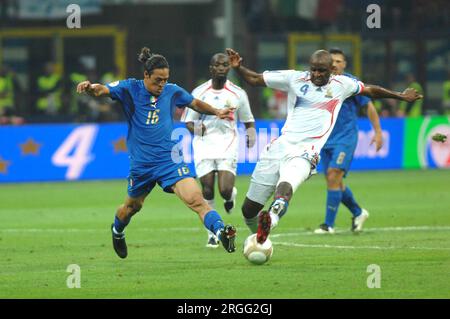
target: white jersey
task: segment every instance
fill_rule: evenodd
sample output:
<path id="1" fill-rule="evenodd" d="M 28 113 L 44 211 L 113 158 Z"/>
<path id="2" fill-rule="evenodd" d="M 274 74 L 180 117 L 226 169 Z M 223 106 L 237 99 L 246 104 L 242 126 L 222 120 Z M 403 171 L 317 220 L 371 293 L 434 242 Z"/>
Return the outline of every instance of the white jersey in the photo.
<path id="1" fill-rule="evenodd" d="M 193 142 L 194 154 L 194 161 L 198 162 L 204 159 L 237 159 L 238 155 L 239 140 L 237 124 L 237 120 L 245 123 L 254 122 L 254 118 L 250 108 L 248 97 L 245 91 L 228 80 L 226 82 L 223 89 L 219 90 L 213 90 L 211 79 L 193 90 L 192 95 L 196 98 L 205 102 L 218 109 L 221 109 L 229 106 L 236 107 L 233 120 L 225 119 L 220 119 L 213 115 L 209 115 L 201 114 L 189 108 L 186 109 L 181 119 L 184 122 L 195 122 L 199 121 L 205 125 L 207 133 L 203 136 L 194 136 Z"/>
<path id="2" fill-rule="evenodd" d="M 292 70 L 286 70 L 282 71 L 267 71 L 263 73 L 264 81 L 269 88 L 277 89 L 288 93 L 287 103 L 287 118 L 282 130 L 282 138 L 293 144 L 312 144 L 316 147 L 315 151 L 319 152 L 325 143 L 332 131 L 337 119 L 338 114 L 344 100 L 353 95 L 360 93 L 364 87 L 363 83 L 349 77 L 341 75 L 332 75 L 326 85 L 319 87 L 312 83 L 310 77 L 310 72 L 304 72 Z"/>

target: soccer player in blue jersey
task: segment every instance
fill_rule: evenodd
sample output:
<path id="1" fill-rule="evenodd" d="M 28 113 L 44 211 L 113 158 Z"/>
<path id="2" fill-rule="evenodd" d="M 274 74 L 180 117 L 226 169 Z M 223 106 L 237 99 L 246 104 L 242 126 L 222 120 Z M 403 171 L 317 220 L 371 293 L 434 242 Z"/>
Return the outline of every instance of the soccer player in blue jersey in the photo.
<path id="1" fill-rule="evenodd" d="M 358 205 L 349 187 L 343 184 L 343 180 L 346 176 L 349 170 L 358 141 L 358 128 L 357 124 L 358 114 L 358 108 L 367 106 L 367 113 L 375 133 L 373 138 L 371 144 L 375 143 L 377 152 L 383 145 L 382 133 L 378 115 L 374 106 L 369 97 L 361 95 L 355 95 L 345 100 L 339 114 L 334 128 L 330 136 L 321 151 L 320 155 L 327 183 L 327 194 L 325 222 L 318 227 L 314 232 L 317 234 L 331 234 L 335 233 L 334 226 L 339 206 L 341 202 L 349 209 L 353 216 L 351 230 L 357 232 L 361 231 L 364 223 L 369 216 L 368 211 Z M 355 78 L 353 75 L 344 72 L 346 65 L 346 58 L 343 51 L 337 48 L 329 50 L 333 61 L 333 73 L 339 75 L 343 75 Z"/>
<path id="2" fill-rule="evenodd" d="M 174 193 L 191 209 L 196 212 L 207 229 L 216 234 L 226 250 L 231 253 L 235 251 L 235 238 L 236 230 L 234 226 L 230 225 L 225 226 L 219 214 L 208 205 L 192 173 L 184 162 L 181 148 L 177 142 L 171 139 L 173 128 L 173 115 L 177 107 L 183 107 L 187 106 L 202 114 L 215 115 L 222 119 L 232 117 L 232 112 L 231 108 L 217 109 L 204 102 L 195 98 L 185 90 L 175 84 L 169 83 L 169 65 L 164 56 L 157 54 L 152 54 L 149 49 L 144 47 L 139 56 L 139 61 L 144 64 L 144 80 L 130 79 L 113 82 L 106 85 L 98 84 L 92 84 L 88 81 L 80 82 L 77 87 L 77 93 L 86 93 L 94 97 L 108 96 L 121 102 L 128 124 L 127 146 L 129 151 L 130 163 L 130 170 L 128 178 L 128 195 L 124 203 L 117 210 L 114 222 L 111 227 L 113 246 L 118 256 L 122 258 L 127 258 L 127 246 L 125 240 L 124 230 L 133 215 L 140 211 L 145 199 L 157 183 L 165 192 Z"/>

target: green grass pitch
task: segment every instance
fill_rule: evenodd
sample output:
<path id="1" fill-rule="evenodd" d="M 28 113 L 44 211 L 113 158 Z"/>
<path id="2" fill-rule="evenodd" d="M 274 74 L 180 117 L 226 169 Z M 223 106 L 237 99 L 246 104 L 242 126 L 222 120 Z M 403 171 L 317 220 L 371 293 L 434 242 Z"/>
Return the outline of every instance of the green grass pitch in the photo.
<path id="1" fill-rule="evenodd" d="M 430 170 L 423 171 L 352 172 L 347 179 L 357 199 L 371 214 L 363 233 L 355 235 L 349 231 L 351 214 L 341 205 L 336 224 L 337 234 L 324 236 L 311 234 L 322 221 L 325 207 L 325 181 L 322 175 L 316 176 L 302 185 L 292 199 L 289 210 L 271 236 L 274 246 L 274 254 L 269 262 L 261 266 L 252 265 L 242 256 L 242 243 L 249 234 L 241 216 L 240 208 L 249 184 L 249 176 L 237 177 L 238 207 L 231 215 L 226 215 L 219 199 L 219 212 L 226 222 L 235 224 L 238 228 L 237 253 L 229 254 L 221 247 L 215 250 L 206 248 L 206 232 L 196 215 L 185 207 L 174 195 L 165 194 L 157 187 L 147 199 L 144 207 L 127 228 L 128 259 L 120 260 L 112 249 L 110 228 L 116 208 L 126 196 L 126 181 L 104 181 L 28 184 L 0 184 L 0 298 L 267 298 L 450 298 L 450 170 Z M 68 289 L 66 282 L 69 275 L 66 268 L 71 264 L 78 264 L 81 270 L 81 288 Z M 368 265 L 378 265 L 381 271 L 380 288 L 368 288 Z"/>

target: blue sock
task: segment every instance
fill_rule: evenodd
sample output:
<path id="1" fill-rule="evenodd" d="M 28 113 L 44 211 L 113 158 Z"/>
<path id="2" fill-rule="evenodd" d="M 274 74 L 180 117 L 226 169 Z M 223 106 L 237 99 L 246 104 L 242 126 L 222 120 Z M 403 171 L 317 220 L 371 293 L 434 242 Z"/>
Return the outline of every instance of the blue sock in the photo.
<path id="1" fill-rule="evenodd" d="M 126 218 L 128 219 L 125 221 L 120 220 L 116 215 L 115 217 L 114 224 L 114 228 L 116 232 L 121 233 L 123 232 L 125 228 L 129 223 L 130 222 L 130 218 Z"/>
<path id="2" fill-rule="evenodd" d="M 328 190 L 327 192 L 326 213 L 325 224 L 326 224 L 330 227 L 334 227 L 334 225 L 339 205 L 341 201 L 342 197 L 342 191 L 340 190 Z"/>
<path id="3" fill-rule="evenodd" d="M 220 230 L 224 228 L 224 224 L 222 220 L 220 215 L 214 210 L 210 210 L 204 217 L 204 224 L 206 228 L 215 234 Z"/>
<path id="4" fill-rule="evenodd" d="M 360 215 L 362 211 L 360 206 L 359 206 L 355 200 L 353 195 L 348 185 L 342 193 L 342 202 L 351 212 L 354 217 L 356 217 Z"/>

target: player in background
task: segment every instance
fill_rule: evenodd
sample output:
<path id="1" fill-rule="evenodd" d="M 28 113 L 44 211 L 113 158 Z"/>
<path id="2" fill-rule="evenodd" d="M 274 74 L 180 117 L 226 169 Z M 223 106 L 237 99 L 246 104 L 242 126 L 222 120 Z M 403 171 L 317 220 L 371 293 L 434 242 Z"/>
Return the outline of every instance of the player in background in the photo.
<path id="1" fill-rule="evenodd" d="M 196 173 L 202 186 L 203 196 L 210 206 L 215 208 L 214 196 L 215 180 L 216 172 L 218 179 L 218 188 L 221 196 L 224 200 L 225 212 L 230 213 L 235 205 L 237 190 L 235 186 L 235 178 L 237 166 L 239 141 L 237 119 L 245 124 L 246 132 L 246 141 L 247 147 L 251 148 L 255 142 L 254 118 L 252 114 L 246 92 L 226 78 L 230 69 L 228 55 L 221 53 L 217 53 L 211 59 L 209 67 L 211 79 L 194 89 L 192 93 L 193 97 L 208 103 L 219 110 L 231 105 L 235 108 L 236 119 L 222 119 L 209 115 L 203 115 L 191 109 L 186 109 L 182 118 L 190 132 L 194 135 L 193 142 L 194 158 Z M 219 244 L 217 236 L 212 232 L 208 230 L 208 236 L 207 247 L 216 248 Z"/>
<path id="2" fill-rule="evenodd" d="M 150 49 L 143 47 L 138 60 L 144 64 L 144 80 L 129 79 L 113 82 L 106 85 L 98 84 L 92 84 L 88 81 L 80 82 L 77 87 L 77 93 L 85 93 L 96 97 L 109 96 L 113 99 L 121 102 L 123 110 L 128 122 L 127 146 L 129 151 L 130 163 L 130 170 L 128 180 L 128 195 L 124 203 L 117 210 L 114 222 L 111 226 L 113 246 L 118 256 L 122 258 L 127 258 L 127 249 L 124 230 L 129 223 L 132 216 L 141 209 L 145 199 L 157 183 L 165 192 L 174 193 L 191 209 L 196 212 L 206 228 L 216 234 L 226 250 L 231 253 L 235 251 L 235 238 L 236 228 L 230 225 L 225 226 L 219 214 L 207 204 L 193 175 L 183 161 L 181 147 L 171 137 L 173 129 L 173 116 L 176 107 L 183 107 L 187 106 L 203 114 L 214 115 L 222 119 L 229 118 L 233 112 L 230 108 L 216 109 L 204 102 L 195 98 L 181 87 L 168 82 L 169 76 L 169 65 L 164 56 L 150 53 Z"/>
<path id="3" fill-rule="evenodd" d="M 371 141 L 371 144 L 375 143 L 376 151 L 379 151 L 383 145 L 382 133 L 379 118 L 374 105 L 368 97 L 361 95 L 356 95 L 349 98 L 344 101 L 332 132 L 326 142 L 320 153 L 320 159 L 324 170 L 327 183 L 327 193 L 325 221 L 315 231 L 316 234 L 331 234 L 335 233 L 334 226 L 339 206 L 341 202 L 349 209 L 353 216 L 351 230 L 357 232 L 361 231 L 365 221 L 369 216 L 368 211 L 360 207 L 356 201 L 350 188 L 343 183 L 343 179 L 348 173 L 358 141 L 358 108 L 367 106 L 367 113 L 370 121 L 375 133 Z M 355 79 L 353 75 L 344 72 L 347 64 L 345 55 L 343 51 L 339 49 L 331 49 L 330 52 L 333 62 L 333 74 L 347 76 Z"/>
<path id="4" fill-rule="evenodd" d="M 257 232 L 257 239 L 258 243 L 264 243 L 270 233 L 271 229 L 277 225 L 280 219 L 286 212 L 293 194 L 301 183 L 305 181 L 314 171 L 318 163 L 320 151 L 332 131 L 344 100 L 354 95 L 361 94 L 375 98 L 393 98 L 408 101 L 414 101 L 422 97 L 413 89 L 407 89 L 402 93 L 395 92 L 375 85 L 365 85 L 361 82 L 343 75 L 332 75 L 333 65 L 330 53 L 324 50 L 319 50 L 313 53 L 310 59 L 310 71 L 297 71 L 293 70 L 279 71 L 267 71 L 261 74 L 248 69 L 241 65 L 242 59 L 238 53 L 232 49 L 227 49 L 231 65 L 244 80 L 253 86 L 265 86 L 283 91 L 288 93 L 288 114 L 280 137 L 270 143 L 262 153 L 252 175 L 248 192 L 242 207 L 245 222 L 253 233 Z M 274 192 L 274 199 L 268 210 L 264 210 L 264 205 Z"/>

